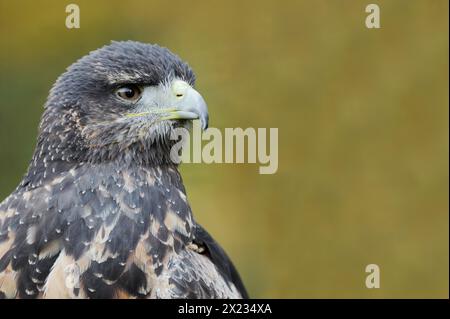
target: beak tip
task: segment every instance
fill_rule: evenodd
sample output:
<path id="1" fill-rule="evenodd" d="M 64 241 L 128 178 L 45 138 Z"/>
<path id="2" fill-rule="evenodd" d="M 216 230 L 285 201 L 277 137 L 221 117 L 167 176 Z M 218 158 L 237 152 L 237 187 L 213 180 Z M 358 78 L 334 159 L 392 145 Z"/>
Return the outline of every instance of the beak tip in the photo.
<path id="1" fill-rule="evenodd" d="M 203 117 L 199 120 L 201 120 L 202 128 L 204 130 L 208 129 L 209 125 L 209 119 L 206 115 L 206 117 Z"/>

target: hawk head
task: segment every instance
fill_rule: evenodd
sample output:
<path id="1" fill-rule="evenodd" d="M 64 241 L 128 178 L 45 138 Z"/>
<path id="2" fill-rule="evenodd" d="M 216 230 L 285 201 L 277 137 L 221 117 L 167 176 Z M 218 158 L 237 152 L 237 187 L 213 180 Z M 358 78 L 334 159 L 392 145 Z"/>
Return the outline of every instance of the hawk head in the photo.
<path id="1" fill-rule="evenodd" d="M 208 127 L 208 113 L 206 103 L 202 97 L 194 88 L 195 76 L 191 68 L 176 55 L 165 48 L 159 46 L 130 41 L 112 43 L 88 54 L 73 64 L 57 80 L 50 93 L 41 123 L 38 144 L 34 157 L 35 161 L 89 162 L 94 163 L 119 159 L 132 163 L 162 164 L 170 162 L 170 147 L 177 142 L 170 139 L 170 133 L 175 127 L 188 126 L 189 120 L 200 119 L 203 129 Z"/>

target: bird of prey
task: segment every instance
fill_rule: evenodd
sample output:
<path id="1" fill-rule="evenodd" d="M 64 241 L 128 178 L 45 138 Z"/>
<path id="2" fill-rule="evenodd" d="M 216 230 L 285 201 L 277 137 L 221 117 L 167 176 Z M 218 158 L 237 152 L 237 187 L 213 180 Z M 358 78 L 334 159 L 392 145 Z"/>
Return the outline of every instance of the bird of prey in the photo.
<path id="1" fill-rule="evenodd" d="M 171 160 L 170 151 L 175 141 L 169 137 L 175 128 L 189 126 L 191 120 L 199 119 L 203 128 L 208 128 L 208 113 L 205 101 L 194 88 L 195 76 L 193 70 L 175 54 L 160 46 L 130 41 L 112 43 L 88 54 L 73 64 L 57 80 L 50 92 L 40 124 L 37 145 L 27 172 L 17 189 L 0 204 L 0 298 L 249 298 L 234 266 L 218 243 L 194 220 L 177 165 Z"/>

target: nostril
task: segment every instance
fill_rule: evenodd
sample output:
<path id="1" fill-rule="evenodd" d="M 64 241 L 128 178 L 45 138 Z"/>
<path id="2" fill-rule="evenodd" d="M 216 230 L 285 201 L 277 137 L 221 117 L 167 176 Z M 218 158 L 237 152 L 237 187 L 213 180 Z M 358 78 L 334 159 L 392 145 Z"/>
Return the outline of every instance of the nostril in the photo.
<path id="1" fill-rule="evenodd" d="M 179 93 L 180 94 L 176 94 L 176 97 L 183 97 L 183 94 Z"/>

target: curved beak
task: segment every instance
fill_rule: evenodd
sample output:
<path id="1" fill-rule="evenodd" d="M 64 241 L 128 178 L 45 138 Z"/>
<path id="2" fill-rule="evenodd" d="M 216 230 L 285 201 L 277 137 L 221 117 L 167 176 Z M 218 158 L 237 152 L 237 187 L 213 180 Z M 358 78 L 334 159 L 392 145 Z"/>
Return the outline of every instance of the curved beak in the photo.
<path id="1" fill-rule="evenodd" d="M 207 105 L 202 96 L 194 89 L 186 83 L 184 86 L 183 94 L 182 98 L 174 103 L 171 101 L 172 106 L 167 108 L 155 108 L 139 113 L 130 113 L 126 115 L 128 118 L 145 116 L 151 114 L 160 114 L 160 120 L 190 120 L 199 119 L 201 122 L 201 126 L 204 131 L 208 128 L 209 117 Z"/>
<path id="2" fill-rule="evenodd" d="M 186 119 L 199 119 L 201 122 L 202 129 L 205 130 L 208 128 L 209 117 L 207 105 L 205 101 L 201 95 L 193 88 L 189 87 L 186 93 L 185 99 L 180 103 L 179 108 L 178 106 L 179 111 L 175 111 L 175 113 L 179 114 L 182 120 L 184 115 Z"/>
<path id="3" fill-rule="evenodd" d="M 199 119 L 201 122 L 201 126 L 204 131 L 208 128 L 209 117 L 207 105 L 202 96 L 193 88 L 189 87 L 186 91 L 185 96 L 182 101 L 180 101 L 179 105 L 165 112 L 169 115 L 163 117 L 162 120 L 188 120 Z"/>

